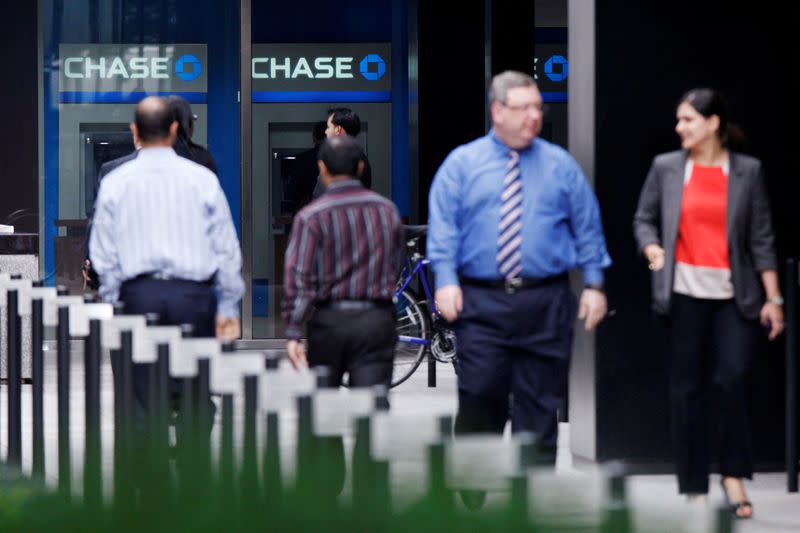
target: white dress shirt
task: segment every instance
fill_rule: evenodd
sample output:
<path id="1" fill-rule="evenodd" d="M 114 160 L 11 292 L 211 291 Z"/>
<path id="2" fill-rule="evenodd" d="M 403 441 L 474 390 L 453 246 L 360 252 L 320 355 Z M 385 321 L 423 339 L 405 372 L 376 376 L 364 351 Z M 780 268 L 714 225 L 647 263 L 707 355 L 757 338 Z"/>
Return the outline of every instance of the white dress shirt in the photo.
<path id="1" fill-rule="evenodd" d="M 227 200 L 216 176 L 206 168 L 180 156 L 170 147 L 141 148 L 137 157 L 115 169 L 102 180 L 97 198 L 90 242 L 90 259 L 100 278 L 100 295 L 107 301 L 116 302 L 121 284 L 142 274 L 155 273 L 172 278 L 204 282 L 215 275 L 219 298 L 218 314 L 227 317 L 239 316 L 238 304 L 244 291 L 241 269 L 242 263 L 240 247 Z"/>

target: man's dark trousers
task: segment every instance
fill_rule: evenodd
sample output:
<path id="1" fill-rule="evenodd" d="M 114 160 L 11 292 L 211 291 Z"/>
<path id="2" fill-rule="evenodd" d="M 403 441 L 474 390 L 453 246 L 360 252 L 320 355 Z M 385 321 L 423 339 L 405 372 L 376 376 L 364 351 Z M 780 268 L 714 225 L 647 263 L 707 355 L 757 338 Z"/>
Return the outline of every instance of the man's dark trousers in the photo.
<path id="1" fill-rule="evenodd" d="M 481 287 L 462 284 L 463 309 L 454 325 L 457 336 L 457 353 L 456 368 L 459 392 L 459 407 L 455 427 L 456 433 L 502 433 L 510 414 L 513 432 L 534 432 L 539 440 L 539 462 L 555 464 L 558 428 L 557 412 L 566 393 L 576 303 L 567 280 L 562 277 L 556 281 L 533 287 L 517 289 L 510 293 L 503 288 Z"/>
<path id="2" fill-rule="evenodd" d="M 307 327 L 309 366 L 328 366 L 331 371 L 332 385 L 341 385 L 344 373 L 348 373 L 348 385 L 352 388 L 380 385 L 389 386 L 392 378 L 394 351 L 397 338 L 396 333 L 395 314 L 392 306 L 388 302 L 384 307 L 357 311 L 321 308 L 316 309 Z M 339 437 L 322 439 L 317 459 L 322 462 L 316 470 L 320 476 L 317 482 L 320 496 L 334 500 L 343 487 L 345 476 L 345 465 L 343 443 Z M 359 447 L 362 443 L 356 442 L 354 446 Z"/>
<path id="3" fill-rule="evenodd" d="M 214 337 L 217 301 L 212 285 L 207 283 L 179 280 L 159 280 L 143 278 L 124 282 L 121 288 L 119 298 L 125 305 L 124 309 L 126 314 L 135 314 L 158 313 L 160 325 L 173 325 L 192 324 L 195 337 Z M 147 410 L 155 408 L 147 405 L 148 376 L 146 364 L 135 364 L 133 368 L 133 387 L 135 399 L 135 422 L 137 429 L 146 427 Z M 180 382 L 175 379 L 170 379 L 170 391 L 174 409 L 179 404 Z M 213 423 L 213 414 L 215 410 L 213 403 L 208 397 L 210 419 L 204 422 L 209 434 Z"/>
<path id="4" fill-rule="evenodd" d="M 332 382 L 336 385 L 341 384 L 344 372 L 348 374 L 349 387 L 365 387 L 381 384 L 389 385 L 392 377 L 394 350 L 397 337 L 393 306 L 388 302 L 383 307 L 363 310 L 343 310 L 321 306 L 317 308 L 307 326 L 308 342 L 308 354 L 310 366 L 328 366 L 332 373 Z"/>

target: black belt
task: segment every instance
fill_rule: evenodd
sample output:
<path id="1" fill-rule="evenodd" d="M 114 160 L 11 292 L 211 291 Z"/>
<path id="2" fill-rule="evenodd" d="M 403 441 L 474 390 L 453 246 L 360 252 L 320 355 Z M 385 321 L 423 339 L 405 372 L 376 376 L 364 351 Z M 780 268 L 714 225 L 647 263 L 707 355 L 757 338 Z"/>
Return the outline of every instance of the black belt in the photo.
<path id="1" fill-rule="evenodd" d="M 519 289 L 539 287 L 568 281 L 568 273 L 563 273 L 558 275 L 541 278 L 524 278 L 520 277 L 507 279 L 484 279 L 465 277 L 459 278 L 461 284 L 463 285 L 487 288 L 493 288 L 504 289 L 508 294 L 512 294 Z"/>
<path id="2" fill-rule="evenodd" d="M 214 286 L 215 275 L 213 275 L 207 279 L 198 281 L 175 277 L 157 272 L 142 273 L 129 281 L 140 280 L 149 280 L 170 281 L 174 281 L 201 284 L 199 285 Z"/>
<path id="3" fill-rule="evenodd" d="M 324 309 L 355 311 L 367 310 L 391 307 L 392 302 L 388 300 L 328 300 L 315 304 L 317 308 Z"/>

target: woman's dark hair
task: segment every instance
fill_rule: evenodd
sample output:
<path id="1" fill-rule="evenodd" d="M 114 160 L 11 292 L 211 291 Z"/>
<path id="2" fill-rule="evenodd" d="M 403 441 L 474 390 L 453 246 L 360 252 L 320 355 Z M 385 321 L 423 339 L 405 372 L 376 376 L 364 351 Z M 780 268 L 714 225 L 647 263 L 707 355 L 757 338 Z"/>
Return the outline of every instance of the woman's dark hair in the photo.
<path id="1" fill-rule="evenodd" d="M 189 132 L 191 129 L 193 118 L 193 114 L 189 102 L 180 96 L 174 95 L 170 95 L 166 97 L 171 111 L 174 117 L 174 120 L 178 122 L 178 137 L 185 140 L 190 139 Z"/>
<path id="2" fill-rule="evenodd" d="M 193 142 L 191 138 L 194 123 L 196 116 L 194 115 L 189 102 L 180 96 L 174 95 L 169 95 L 166 98 L 174 119 L 178 124 L 177 137 L 173 146 L 176 153 L 181 156 L 191 160 L 204 166 L 216 174 L 218 174 L 218 170 L 211 154 L 201 146 Z"/>
<path id="3" fill-rule="evenodd" d="M 719 118 L 720 123 L 717 134 L 723 146 L 738 150 L 744 143 L 744 136 L 741 128 L 729 122 L 729 111 L 726 99 L 719 91 L 709 88 L 697 88 L 687 91 L 681 98 L 678 105 L 686 103 L 707 119 L 716 114 Z"/>

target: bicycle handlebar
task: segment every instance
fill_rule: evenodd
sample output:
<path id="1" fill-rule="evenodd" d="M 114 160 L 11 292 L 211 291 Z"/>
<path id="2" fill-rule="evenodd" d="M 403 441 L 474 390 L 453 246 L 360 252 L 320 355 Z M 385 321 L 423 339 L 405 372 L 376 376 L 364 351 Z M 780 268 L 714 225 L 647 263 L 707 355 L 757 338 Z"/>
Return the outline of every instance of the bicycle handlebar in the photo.
<path id="1" fill-rule="evenodd" d="M 424 236 L 427 234 L 428 225 L 404 225 L 406 240 L 409 240 Z"/>

